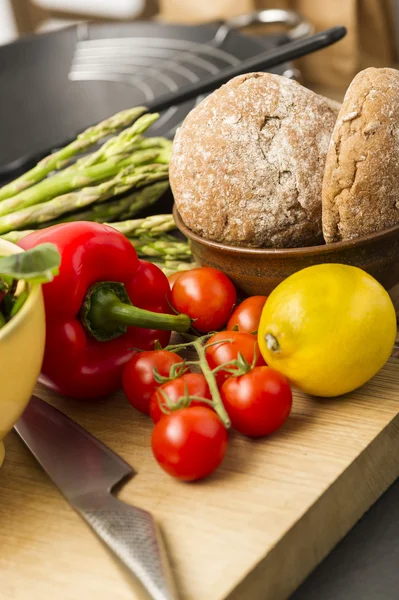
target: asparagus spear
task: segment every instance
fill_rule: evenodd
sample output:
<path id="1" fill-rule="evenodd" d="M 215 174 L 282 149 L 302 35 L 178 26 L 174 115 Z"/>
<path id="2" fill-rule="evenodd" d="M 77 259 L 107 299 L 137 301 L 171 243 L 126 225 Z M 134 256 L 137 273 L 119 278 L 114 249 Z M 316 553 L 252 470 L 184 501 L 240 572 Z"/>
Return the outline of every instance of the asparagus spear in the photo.
<path id="1" fill-rule="evenodd" d="M 125 235 L 130 238 L 136 238 L 142 236 L 143 234 L 149 236 L 157 236 L 160 234 L 176 229 L 176 225 L 172 214 L 157 214 L 159 215 L 154 215 L 144 218 L 111 223 L 106 223 L 113 227 Z"/>
<path id="2" fill-rule="evenodd" d="M 155 238 L 166 232 L 176 229 L 176 226 L 172 214 L 160 214 L 158 215 L 152 215 L 145 218 L 117 222 L 105 223 L 108 225 L 116 229 L 130 238 L 137 238 L 143 235 L 151 236 Z M 13 231 L 2 234 L 0 237 L 13 243 L 17 243 L 24 237 L 35 231 L 33 228 L 29 230 Z"/>
<path id="3" fill-rule="evenodd" d="M 3 234 L 0 237 L 15 244 L 16 244 L 22 239 L 31 233 L 32 233 L 36 230 L 32 229 L 31 230 L 13 231 Z"/>
<path id="4" fill-rule="evenodd" d="M 173 145 L 173 142 L 163 137 L 151 137 L 145 138 L 139 135 L 136 141 L 137 149 L 161 148 L 171 149 Z"/>
<path id="5" fill-rule="evenodd" d="M 18 210 L 47 201 L 55 197 L 80 188 L 89 186 L 114 177 L 125 167 L 131 165 L 139 166 L 156 162 L 164 162 L 164 150 L 149 149 L 136 152 L 130 155 L 117 155 L 108 159 L 107 161 L 85 168 L 81 170 L 77 169 L 62 171 L 44 180 L 39 183 L 0 203 L 0 215 L 6 215 Z"/>
<path id="6" fill-rule="evenodd" d="M 182 242 L 177 240 L 172 236 L 163 236 L 158 239 L 153 239 L 145 236 L 141 236 L 138 238 L 129 239 L 129 240 L 135 248 L 139 256 L 144 257 L 161 258 L 164 260 L 183 260 L 191 259 L 192 255 L 187 242 Z"/>
<path id="7" fill-rule="evenodd" d="M 156 202 L 164 193 L 169 186 L 169 181 L 163 181 L 151 184 L 124 197 L 97 205 L 93 205 L 89 210 L 81 211 L 55 221 L 48 222 L 45 226 L 50 226 L 58 223 L 82 220 L 100 222 L 100 223 L 128 219 L 132 217 L 140 211 Z"/>
<path id="8" fill-rule="evenodd" d="M 166 276 L 172 275 L 173 273 L 188 270 L 196 267 L 196 263 L 194 261 L 188 262 L 182 262 L 175 260 L 167 260 L 163 262 L 154 261 L 150 261 L 163 271 Z"/>
<path id="9" fill-rule="evenodd" d="M 141 168 L 128 167 L 119 173 L 115 178 L 95 186 L 84 187 L 80 190 L 59 196 L 47 202 L 29 207 L 0 217 L 0 234 L 31 225 L 38 225 L 55 219 L 66 213 L 70 213 L 77 209 L 91 205 L 97 202 L 103 202 L 112 197 L 124 193 L 133 188 L 139 188 L 154 182 L 167 179 L 168 173 L 164 165 L 149 165 Z"/>
<path id="10" fill-rule="evenodd" d="M 113 137 L 107 141 L 95 152 L 81 158 L 68 168 L 69 171 L 76 168 L 85 168 L 104 161 L 111 157 L 121 153 L 121 148 L 123 153 L 131 152 L 137 149 L 139 136 L 151 126 L 159 117 L 158 113 L 152 114 L 145 114 L 138 119 L 132 126 L 124 130 L 117 136 Z"/>
<path id="11" fill-rule="evenodd" d="M 136 107 L 134 108 L 122 111 L 79 134 L 75 140 L 63 148 L 41 160 L 35 167 L 0 189 L 0 201 L 10 198 L 25 189 L 30 187 L 43 179 L 52 171 L 61 168 L 67 164 L 72 157 L 79 153 L 84 151 L 102 139 L 126 127 L 146 112 L 146 107 Z"/>

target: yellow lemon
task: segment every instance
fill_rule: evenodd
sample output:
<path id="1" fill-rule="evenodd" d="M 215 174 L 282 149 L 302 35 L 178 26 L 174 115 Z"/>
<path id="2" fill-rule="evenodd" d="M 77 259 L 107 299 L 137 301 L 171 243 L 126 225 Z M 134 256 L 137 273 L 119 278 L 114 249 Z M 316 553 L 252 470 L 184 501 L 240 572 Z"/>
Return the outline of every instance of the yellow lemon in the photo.
<path id="1" fill-rule="evenodd" d="M 295 386 L 309 394 L 328 397 L 337 396 L 351 391 L 362 385 L 375 375 L 390 356 L 396 336 L 396 316 L 394 307 L 388 294 L 374 278 L 359 268 L 340 264 L 321 264 L 306 268 L 290 276 L 275 288 L 268 298 L 262 313 L 258 333 L 258 339 L 261 352 L 268 365 L 284 374 Z"/>

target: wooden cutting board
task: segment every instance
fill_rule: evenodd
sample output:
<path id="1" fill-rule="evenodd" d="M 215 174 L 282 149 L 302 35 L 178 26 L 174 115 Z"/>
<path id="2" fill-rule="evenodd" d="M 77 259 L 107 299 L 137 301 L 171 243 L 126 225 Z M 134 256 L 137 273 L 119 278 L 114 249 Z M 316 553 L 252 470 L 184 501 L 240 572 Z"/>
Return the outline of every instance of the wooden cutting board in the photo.
<path id="1" fill-rule="evenodd" d="M 399 474 L 399 360 L 392 358 L 378 375 L 363 388 L 343 399 L 319 400 L 296 394 L 292 415 L 282 430 L 268 439 L 253 442 L 232 432 L 228 454 L 221 468 L 209 479 L 197 484 L 180 483 L 163 473 L 154 462 L 149 448 L 151 427 L 150 421 L 133 410 L 120 394 L 109 400 L 96 403 L 64 401 L 38 386 L 37 394 L 61 409 L 118 453 L 137 470 L 137 474 L 120 492 L 121 499 L 151 511 L 162 527 L 181 598 L 187 600 L 279 600 L 287 597 L 348 531 Z M 6 440 L 6 460 L 0 474 L 0 600 L 128 600 L 141 597 L 131 576 L 108 551 L 62 497 L 13 431 Z"/>

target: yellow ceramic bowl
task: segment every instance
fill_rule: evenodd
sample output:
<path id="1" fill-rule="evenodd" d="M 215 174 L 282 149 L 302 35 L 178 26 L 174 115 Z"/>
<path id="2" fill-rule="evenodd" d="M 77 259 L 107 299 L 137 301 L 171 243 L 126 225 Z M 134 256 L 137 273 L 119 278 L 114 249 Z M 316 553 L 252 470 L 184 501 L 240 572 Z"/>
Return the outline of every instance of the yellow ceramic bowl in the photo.
<path id="1" fill-rule="evenodd" d="M 10 431 L 28 403 L 40 372 L 44 352 L 45 336 L 45 316 L 41 285 L 33 285 L 31 289 L 29 295 L 24 304 L 15 317 L 10 320 L 0 331 L 0 379 L 1 383 L 0 406 L 0 467 L 4 458 L 4 446 L 2 441 L 5 435 Z M 19 247 L 11 243 L 0 239 L 0 256 L 18 253 L 22 251 Z"/>

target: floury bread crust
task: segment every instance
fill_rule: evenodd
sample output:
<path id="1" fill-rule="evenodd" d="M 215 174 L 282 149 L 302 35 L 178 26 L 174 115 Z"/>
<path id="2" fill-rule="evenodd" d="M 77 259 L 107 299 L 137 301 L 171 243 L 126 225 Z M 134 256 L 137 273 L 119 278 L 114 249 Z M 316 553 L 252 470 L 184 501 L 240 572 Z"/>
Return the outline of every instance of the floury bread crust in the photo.
<path id="1" fill-rule="evenodd" d="M 388 68 L 367 68 L 355 77 L 347 91 L 337 119 L 327 157 L 323 186 L 322 200 L 323 204 L 323 234 L 327 243 L 354 238 L 384 229 L 399 223 L 399 71 Z"/>
<path id="2" fill-rule="evenodd" d="M 329 101 L 287 78 L 267 73 L 254 73 L 236 77 L 209 96 L 188 115 L 175 138 L 170 166 L 170 181 L 176 204 L 183 221 L 193 231 L 208 239 L 235 245 L 259 247 L 290 247 L 314 245 L 322 241 L 321 208 L 321 189 L 326 156 L 337 113 L 336 107 Z"/>

